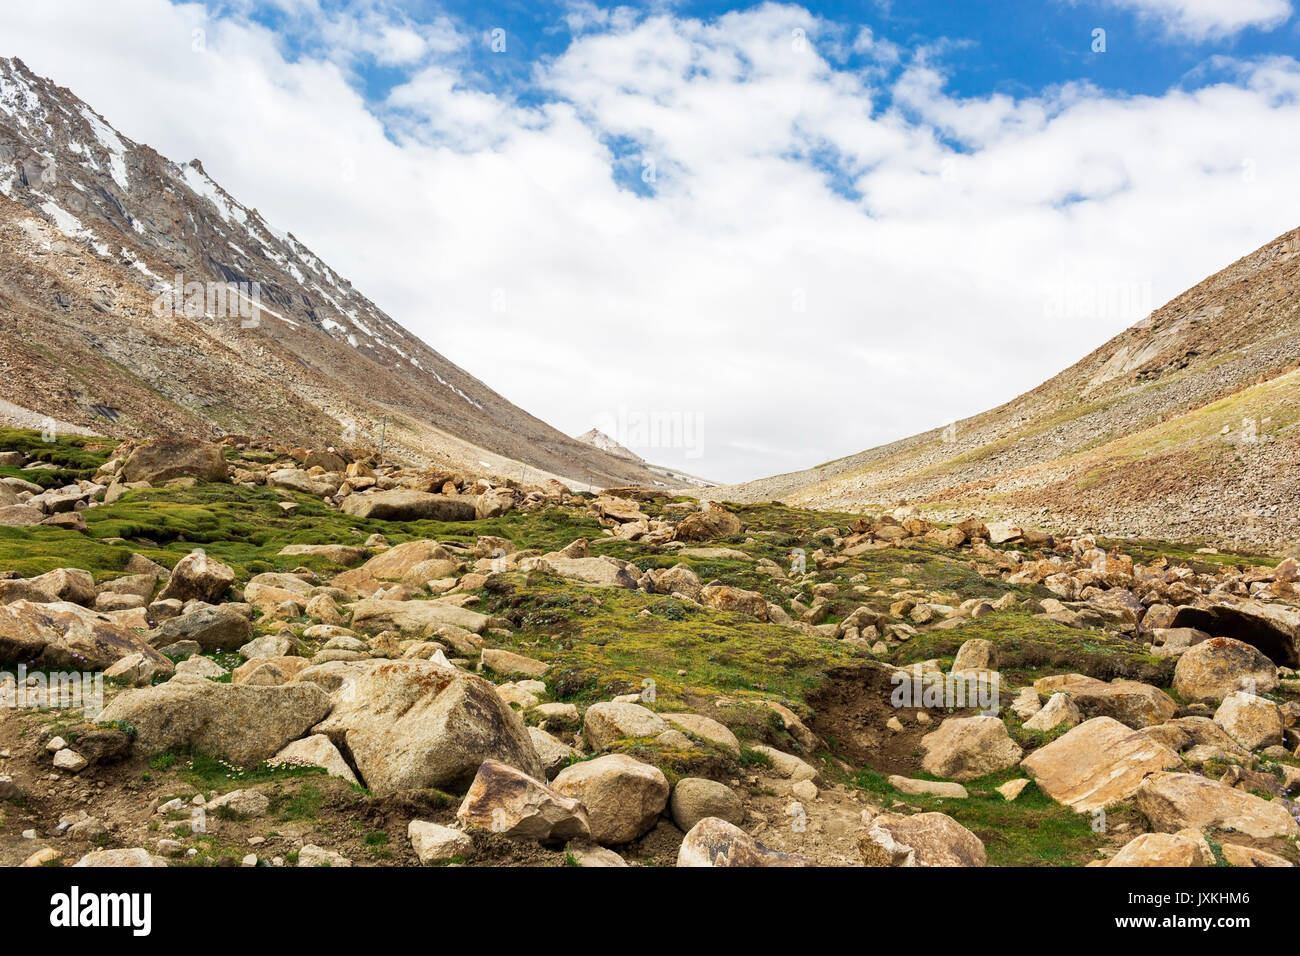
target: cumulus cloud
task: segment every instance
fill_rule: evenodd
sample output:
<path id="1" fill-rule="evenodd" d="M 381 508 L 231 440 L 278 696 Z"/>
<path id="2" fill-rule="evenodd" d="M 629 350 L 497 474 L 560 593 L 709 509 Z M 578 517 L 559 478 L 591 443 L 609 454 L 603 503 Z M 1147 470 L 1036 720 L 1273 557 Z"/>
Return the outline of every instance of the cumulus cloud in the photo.
<path id="1" fill-rule="evenodd" d="M 407 57 L 406 79 L 377 102 L 358 94 L 354 59 L 324 49 L 289 58 L 280 37 L 240 16 L 211 20 L 200 6 L 126 0 L 109 10 L 95 0 L 53 0 L 1 18 L 6 49 L 86 98 L 124 133 L 182 161 L 196 154 L 225 188 L 309 245 L 408 328 L 521 406 L 574 435 L 596 424 L 659 421 L 665 428 L 623 434 L 647 458 L 730 481 L 813 465 L 996 405 L 1049 377 L 1184 288 L 1289 228 L 1300 205 L 1300 64 L 1289 58 L 1219 61 L 1199 82 L 1156 96 L 1119 96 L 1074 83 L 1023 96 L 953 96 L 941 54 L 885 45 L 793 6 L 771 4 L 705 21 L 667 13 L 603 17 L 575 4 L 580 28 L 560 53 L 533 65 L 528 98 L 482 84 L 452 52 L 382 44 L 368 56 Z M 849 46 L 878 54 L 852 69 L 833 53 Z M 194 27 L 208 29 L 205 52 L 190 51 Z"/>
<path id="2" fill-rule="evenodd" d="M 1136 13 L 1140 18 L 1157 23 L 1167 34 L 1186 37 L 1199 41 L 1234 35 L 1248 28 L 1271 30 L 1286 22 L 1292 15 L 1293 9 L 1290 0 L 1108 0 L 1109 5 Z"/>

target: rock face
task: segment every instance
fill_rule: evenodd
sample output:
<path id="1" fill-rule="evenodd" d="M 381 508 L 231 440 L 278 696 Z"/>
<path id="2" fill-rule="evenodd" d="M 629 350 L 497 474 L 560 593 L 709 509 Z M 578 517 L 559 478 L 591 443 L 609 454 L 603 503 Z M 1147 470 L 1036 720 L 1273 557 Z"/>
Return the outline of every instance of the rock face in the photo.
<path id="1" fill-rule="evenodd" d="M 923 737 L 921 743 L 926 752 L 922 765 L 925 770 L 937 776 L 958 780 L 968 780 L 1017 765 L 1024 752 L 1010 737 L 1003 722 L 998 718 L 987 716 L 962 718 L 952 717 L 945 719 L 939 729 Z"/>
<path id="2" fill-rule="evenodd" d="M 677 867 L 801 867 L 811 865 L 807 859 L 799 855 L 781 853 L 768 848 L 736 826 L 722 819 L 710 817 L 699 821 L 686 835 L 679 849 Z"/>
<path id="3" fill-rule="evenodd" d="M 401 790 L 433 787 L 454 790 L 470 783 L 484 759 L 496 759 L 535 778 L 543 775 L 540 761 L 522 719 L 500 700 L 490 683 L 472 674 L 428 661 L 398 660 L 376 663 L 337 690 L 333 712 L 315 730 L 328 735 L 340 749 L 350 754 L 366 786 L 379 797 Z"/>
<path id="4" fill-rule="evenodd" d="M 590 825 L 587 812 L 581 802 L 552 788 L 511 766 L 489 759 L 482 763 L 456 815 L 466 825 L 480 826 L 506 836 L 548 842 L 590 837 Z"/>
<path id="5" fill-rule="evenodd" d="M 1236 690 L 1247 690 L 1253 693 L 1266 693 L 1277 686 L 1277 667 L 1264 653 L 1249 644 L 1229 638 L 1218 637 L 1194 645 L 1181 655 L 1175 669 L 1173 688 L 1186 701 L 1207 701 L 1220 700 Z"/>
<path id="6" fill-rule="evenodd" d="M 103 670 L 125 657 L 138 654 L 156 668 L 170 669 L 170 663 L 134 632 L 115 623 L 105 616 L 67 602 L 37 603 L 21 600 L 0 607 L 0 661 L 38 661 L 41 666 L 82 670 Z"/>
<path id="7" fill-rule="evenodd" d="M 1149 819 L 1153 830 L 1172 834 L 1188 827 L 1203 831 L 1210 827 L 1242 833 L 1256 838 L 1283 837 L 1293 838 L 1300 834 L 1300 827 L 1280 801 L 1269 801 L 1195 774 L 1160 772 L 1149 776 L 1136 791 L 1137 808 Z"/>
<path id="8" fill-rule="evenodd" d="M 1021 767 L 1043 791 L 1056 800 L 1082 813 L 1092 812 L 1128 798 L 1135 792 L 1148 774 L 1182 765 L 1177 753 L 1143 733 L 1132 729 L 1109 717 L 1098 717 L 1084 722 L 1049 744 L 1033 752 L 1021 762 Z"/>
<path id="9" fill-rule="evenodd" d="M 215 683 L 204 679 L 175 679 L 150 688 L 126 691 L 111 701 L 100 716 L 102 722 L 128 720 L 137 730 L 136 746 L 146 753 L 186 747 L 228 759 L 241 766 L 252 766 L 273 756 L 291 741 L 298 739 L 330 711 L 329 696 L 314 684 L 294 683 L 279 688 Z"/>
<path id="10" fill-rule="evenodd" d="M 174 567 L 167 584 L 157 598 L 158 602 L 173 599 L 183 601 L 196 600 L 215 604 L 235 582 L 235 573 L 233 568 L 209 557 L 201 551 L 196 551 L 181 559 Z"/>
<path id="11" fill-rule="evenodd" d="M 157 484 L 181 477 L 192 477 L 203 481 L 218 482 L 227 480 L 229 470 L 222 445 L 178 439 L 158 439 L 139 445 L 123 464 L 122 480 L 126 482 L 142 481 Z"/>
<path id="12" fill-rule="evenodd" d="M 591 838 L 602 845 L 613 845 L 629 842 L 647 832 L 657 820 L 668 802 L 670 788 L 664 774 L 657 768 L 622 754 L 611 754 L 570 766 L 558 774 L 552 784 L 556 791 L 580 801 L 587 811 L 591 828 Z"/>
<path id="13" fill-rule="evenodd" d="M 858 836 L 858 849 L 865 865 L 883 867 L 982 867 L 987 863 L 984 844 L 973 833 L 945 814 L 929 812 L 912 815 L 884 814 L 876 816 Z"/>
<path id="14" fill-rule="evenodd" d="M 474 498 L 396 489 L 387 491 L 350 495 L 343 501 L 342 508 L 344 513 L 362 518 L 396 521 L 427 520 L 444 521 L 473 521 L 476 517 L 476 502 Z"/>

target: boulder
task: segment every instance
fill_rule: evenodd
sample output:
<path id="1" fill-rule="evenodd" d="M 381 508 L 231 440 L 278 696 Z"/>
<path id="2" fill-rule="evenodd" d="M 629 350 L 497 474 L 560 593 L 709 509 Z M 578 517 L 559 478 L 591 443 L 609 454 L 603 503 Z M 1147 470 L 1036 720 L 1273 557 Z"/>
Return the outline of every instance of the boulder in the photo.
<path id="1" fill-rule="evenodd" d="M 1300 828 L 1281 801 L 1269 801 L 1202 776 L 1188 773 L 1158 772 L 1146 778 L 1136 792 L 1136 804 L 1156 832 L 1175 833 L 1189 827 L 1203 832 L 1209 828 L 1232 831 L 1257 838 L 1282 837 L 1293 839 L 1300 834 Z"/>
<path id="2" fill-rule="evenodd" d="M 164 438 L 146 442 L 138 446 L 123 463 L 121 477 L 122 482 L 148 482 L 156 485 L 179 477 L 191 477 L 202 481 L 217 482 L 225 481 L 229 474 L 229 467 L 225 458 L 223 445 L 182 439 Z"/>
<path id="3" fill-rule="evenodd" d="M 408 838 L 421 865 L 440 864 L 446 863 L 454 859 L 467 857 L 472 849 L 472 839 L 464 832 L 431 822 L 412 820 L 408 825 Z"/>
<path id="4" fill-rule="evenodd" d="M 623 754 L 609 754 L 595 759 L 574 764 L 560 772 L 552 782 L 553 788 L 560 793 L 578 800 L 586 809 L 590 825 L 590 837 L 602 845 L 622 844 L 635 839 L 652 828 L 668 802 L 670 790 L 666 777 L 659 769 Z"/>
<path id="5" fill-rule="evenodd" d="M 195 641 L 204 652 L 225 651 L 237 649 L 251 640 L 253 633 L 252 625 L 248 617 L 237 608 L 227 605 L 200 607 L 166 621 L 149 634 L 149 643 L 155 647 L 163 647 L 184 640 Z"/>
<path id="6" fill-rule="evenodd" d="M 676 526 L 674 537 L 677 541 L 692 542 L 700 542 L 724 539 L 743 533 L 744 527 L 739 517 L 717 504 L 712 504 L 707 510 L 691 513 Z"/>
<path id="7" fill-rule="evenodd" d="M 1046 732 L 1063 727 L 1068 729 L 1077 725 L 1082 719 L 1079 709 L 1067 693 L 1055 693 L 1041 709 L 1022 726 L 1028 730 Z"/>
<path id="8" fill-rule="evenodd" d="M 631 703 L 609 702 L 599 702 L 588 707 L 584 715 L 583 734 L 589 745 L 596 751 L 603 750 L 618 739 L 654 737 L 670 728 L 663 718 L 641 705 Z"/>
<path id="9" fill-rule="evenodd" d="M 165 858 L 151 854 L 143 848 L 125 848 L 93 851 L 81 857 L 73 866 L 78 867 L 165 867 L 169 865 Z"/>
<path id="10" fill-rule="evenodd" d="M 235 572 L 231 567 L 213 559 L 201 551 L 195 551 L 181 559 L 172 570 L 167 584 L 157 598 L 158 602 L 174 599 L 184 602 L 198 600 L 207 603 L 216 603 L 235 582 Z"/>
<path id="11" fill-rule="evenodd" d="M 601 587 L 616 587 L 635 590 L 637 578 L 625 568 L 623 563 L 608 557 L 567 557 L 557 552 L 540 557 L 524 558 L 519 565 L 522 570 L 551 572 L 570 580 Z"/>
<path id="12" fill-rule="evenodd" d="M 451 553 L 435 540 L 419 539 L 394 546 L 372 557 L 359 567 L 339 574 L 332 579 L 331 584 L 353 597 L 370 597 L 388 582 L 395 582 L 404 580 L 417 565 L 432 560 L 448 560 L 452 558 Z"/>
<path id="13" fill-rule="evenodd" d="M 289 743 L 266 762 L 270 765 L 312 766 L 324 768 L 329 776 L 337 777 L 355 785 L 359 783 L 355 775 L 329 737 L 323 734 L 315 734 Z"/>
<path id="14" fill-rule="evenodd" d="M 996 671 L 998 667 L 998 659 L 995 645 L 991 641 L 984 639 L 970 639 L 963 643 L 957 652 L 952 668 L 953 673 L 970 670 L 979 671 L 985 670 Z"/>
<path id="15" fill-rule="evenodd" d="M 1283 742 L 1284 723 L 1281 709 L 1270 700 L 1253 694 L 1237 691 L 1227 695 L 1215 713 L 1213 720 L 1237 743 L 1247 750 L 1255 751 Z"/>
<path id="16" fill-rule="evenodd" d="M 961 717 L 950 717 L 944 720 L 939 729 L 924 736 L 920 742 L 926 753 L 921 764 L 926 771 L 940 777 L 957 780 L 968 780 L 1014 766 L 1020 761 L 1023 751 L 1010 737 L 1003 722 L 998 718 L 989 716 Z"/>
<path id="17" fill-rule="evenodd" d="M 96 601 L 96 589 L 93 577 L 88 571 L 72 568 L 60 568 L 26 580 L 27 585 L 51 596 L 54 601 L 68 602 L 84 606 L 90 606 Z"/>
<path id="18" fill-rule="evenodd" d="M 1152 685 L 1123 679 L 1106 682 L 1082 675 L 1072 674 L 1039 679 L 1034 686 L 1038 692 L 1046 694 L 1061 692 L 1068 694 L 1084 717 L 1109 716 L 1135 729 L 1160 723 L 1173 717 L 1179 707 L 1171 697 Z"/>
<path id="19" fill-rule="evenodd" d="M 673 821 L 683 832 L 687 832 L 706 817 L 715 817 L 739 826 L 744 820 L 745 812 L 741 798 L 732 789 L 721 783 L 709 779 L 688 777 L 679 780 L 673 788 L 669 806 Z"/>
<path id="20" fill-rule="evenodd" d="M 349 754 L 365 785 L 378 797 L 406 789 L 435 788 L 454 790 L 470 783 L 483 760 L 496 759 L 536 778 L 542 775 L 542 766 L 522 719 L 498 697 L 490 682 L 450 666 L 419 660 L 382 660 L 341 685 L 336 692 L 333 712 L 314 729 L 329 736 L 341 750 Z"/>
<path id="21" fill-rule="evenodd" d="M 700 600 L 704 605 L 724 612 L 737 613 L 764 621 L 769 619 L 768 601 L 761 593 L 724 585 L 710 584 L 700 591 Z"/>
<path id="22" fill-rule="evenodd" d="M 1197 605 L 1179 607 L 1170 626 L 1195 628 L 1227 638 L 1236 639 L 1253 646 L 1277 664 L 1294 668 L 1300 667 L 1300 607 L 1250 600 L 1242 600 L 1205 607 Z"/>
<path id="23" fill-rule="evenodd" d="M 310 667 L 312 662 L 302 657 L 288 655 L 264 658 L 253 658 L 235 668 L 231 674 L 232 683 L 256 686 L 277 686 L 294 680 L 296 676 Z"/>
<path id="24" fill-rule="evenodd" d="M 1207 701 L 1220 700 L 1236 690 L 1246 690 L 1260 695 L 1277 687 L 1277 667 L 1265 654 L 1252 645 L 1230 638 L 1216 637 L 1192 646 L 1178 658 L 1172 687 L 1185 701 Z"/>
<path id="25" fill-rule="evenodd" d="M 302 469 L 279 469 L 266 474 L 266 484 L 270 487 L 294 491 L 316 497 L 333 497 L 338 491 L 343 479 L 339 473 L 327 473 L 316 475 Z"/>
<path id="26" fill-rule="evenodd" d="M 1087 813 L 1115 804 L 1133 795 L 1148 774 L 1182 765 L 1178 754 L 1141 731 L 1134 730 L 1109 717 L 1097 717 L 1086 721 L 1023 759 L 1021 767 L 1045 794 L 1081 813 Z"/>
<path id="27" fill-rule="evenodd" d="M 911 815 L 879 814 L 858 835 L 858 849 L 865 865 L 881 867 L 981 867 L 986 865 L 986 852 L 981 840 L 951 817 L 936 811 Z"/>
<path id="28" fill-rule="evenodd" d="M 479 826 L 506 836 L 543 842 L 556 842 L 591 836 L 588 815 L 581 802 L 550 787 L 515 767 L 488 758 L 479 768 L 457 813 L 458 819 L 467 826 Z"/>
<path id="29" fill-rule="evenodd" d="M 512 489 L 504 488 L 491 489 L 478 496 L 475 502 L 475 517 L 480 520 L 498 517 L 514 509 L 516 502 L 515 493 Z"/>
<path id="30" fill-rule="evenodd" d="M 161 662 L 145 657 L 141 651 L 122 658 L 103 671 L 105 679 L 114 680 L 129 686 L 147 686 L 158 676 L 169 677 L 174 671 L 174 666 L 170 660 L 164 657 Z"/>
<path id="31" fill-rule="evenodd" d="M 733 824 L 717 817 L 710 817 L 699 821 L 685 836 L 679 848 L 677 867 L 802 867 L 812 865 L 809 860 L 799 855 L 782 853 L 770 849 Z"/>
<path id="32" fill-rule="evenodd" d="M 731 730 L 718 721 L 703 715 L 684 712 L 676 712 L 662 714 L 664 720 L 688 734 L 738 755 L 740 751 L 740 742 Z"/>
<path id="33" fill-rule="evenodd" d="M 481 655 L 482 665 L 492 672 L 504 676 L 540 678 L 550 669 L 550 665 L 545 662 L 511 652 L 499 649 L 485 649 Z"/>
<path id="34" fill-rule="evenodd" d="M 277 555 L 286 557 L 307 556 L 319 557 L 334 564 L 348 566 L 361 563 L 366 557 L 366 551 L 363 547 L 335 544 L 291 544 L 281 549 Z"/>
<path id="35" fill-rule="evenodd" d="M 478 635 L 488 628 L 488 616 L 466 608 L 424 600 L 397 601 L 369 598 L 356 602 L 351 623 L 355 629 L 370 631 L 395 630 L 405 634 L 423 634 L 444 625 L 450 625 Z"/>
<path id="36" fill-rule="evenodd" d="M 572 762 L 573 758 L 578 756 L 578 750 L 558 740 L 549 733 L 536 727 L 529 726 L 528 731 L 544 771 L 545 777 L 549 779 Z"/>
<path id="37" fill-rule="evenodd" d="M 104 670 L 123 658 L 137 654 L 154 667 L 170 671 L 171 663 L 145 642 L 137 632 L 122 626 L 104 615 L 68 602 L 36 603 L 20 600 L 0 607 L 0 661 L 36 661 L 41 667 L 84 670 Z"/>
<path id="38" fill-rule="evenodd" d="M 1192 830 L 1178 833 L 1151 833 L 1141 834 L 1129 842 L 1105 864 L 1109 867 L 1203 867 L 1216 865 L 1213 852 L 1199 832 Z"/>
<path id="39" fill-rule="evenodd" d="M 253 766 L 276 754 L 288 743 L 299 738 L 330 711 L 329 696 L 316 685 L 297 683 L 275 688 L 216 683 L 208 680 L 175 678 L 165 683 L 145 689 L 127 690 L 111 701 L 99 717 L 101 722 L 128 721 L 136 728 L 136 746 L 144 753 L 187 748 L 229 760 L 243 767 Z"/>
<path id="40" fill-rule="evenodd" d="M 461 521 L 472 521 L 476 519 L 476 499 L 471 496 L 456 496 L 397 489 L 392 490 L 349 495 L 343 502 L 342 511 L 347 514 L 366 519 L 398 521 L 429 520 L 450 522 Z"/>

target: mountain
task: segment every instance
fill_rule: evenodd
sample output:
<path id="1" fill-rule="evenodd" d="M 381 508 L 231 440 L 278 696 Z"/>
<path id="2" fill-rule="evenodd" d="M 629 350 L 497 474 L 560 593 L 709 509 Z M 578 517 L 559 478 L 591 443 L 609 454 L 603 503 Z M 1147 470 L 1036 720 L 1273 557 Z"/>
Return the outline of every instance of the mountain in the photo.
<path id="1" fill-rule="evenodd" d="M 817 507 L 855 510 L 910 504 L 942 516 L 974 511 L 1039 527 L 1084 528 L 1111 535 L 1211 541 L 1224 544 L 1294 548 L 1300 538 L 1300 428 L 1300 229 L 1283 235 L 1201 282 L 1042 385 L 999 407 L 949 425 L 803 471 L 710 491 L 710 497 L 742 501 L 778 500 Z"/>
<path id="2" fill-rule="evenodd" d="M 597 428 L 592 428 L 575 439 L 606 452 L 614 457 L 638 464 L 658 477 L 651 484 L 661 487 L 677 489 L 714 487 L 716 483 L 712 481 L 662 466 L 650 464 Z"/>
<path id="3" fill-rule="evenodd" d="M 0 420 L 21 421 L 33 415 L 116 436 L 170 434 L 206 438 L 228 433 L 268 435 L 286 443 L 376 445 L 381 441 L 415 461 L 532 477 L 549 475 L 599 485 L 651 482 L 655 476 L 640 463 L 574 440 L 518 408 L 403 328 L 300 242 L 227 193 L 195 159 L 181 166 L 120 134 L 73 93 L 35 75 L 17 58 L 0 60 L 0 365 L 10 412 L 0 406 Z"/>

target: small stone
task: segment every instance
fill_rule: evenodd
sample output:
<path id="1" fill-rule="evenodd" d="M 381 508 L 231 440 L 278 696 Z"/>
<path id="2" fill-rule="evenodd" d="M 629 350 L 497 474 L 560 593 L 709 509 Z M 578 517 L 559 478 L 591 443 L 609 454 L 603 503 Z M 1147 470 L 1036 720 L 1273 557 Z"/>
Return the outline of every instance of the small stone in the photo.
<path id="1" fill-rule="evenodd" d="M 1014 802 L 1030 781 L 1025 778 L 1018 778 L 1010 780 L 996 788 L 997 792 L 1003 796 L 1005 800 Z"/>

